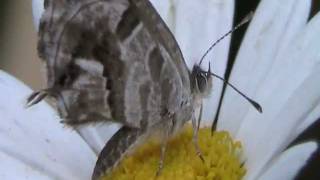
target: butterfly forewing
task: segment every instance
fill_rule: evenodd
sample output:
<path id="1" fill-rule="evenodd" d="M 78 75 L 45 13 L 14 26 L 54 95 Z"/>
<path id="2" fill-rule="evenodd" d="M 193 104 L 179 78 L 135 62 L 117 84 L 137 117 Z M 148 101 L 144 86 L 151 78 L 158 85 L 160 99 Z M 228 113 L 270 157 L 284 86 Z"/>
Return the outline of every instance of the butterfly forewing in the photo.
<path id="1" fill-rule="evenodd" d="M 38 49 L 40 55 L 45 61 L 47 67 L 48 89 L 52 91 L 57 100 L 58 109 L 67 124 L 79 124 L 87 122 L 104 121 L 118 121 L 130 127 L 140 127 L 144 125 L 152 126 L 162 121 L 163 112 L 170 110 L 174 113 L 180 111 L 181 104 L 186 105 L 191 95 L 189 73 L 177 44 L 174 38 L 158 14 L 147 0 L 47 0 L 44 14 L 40 24 Z M 184 117 L 190 118 L 191 111 Z"/>

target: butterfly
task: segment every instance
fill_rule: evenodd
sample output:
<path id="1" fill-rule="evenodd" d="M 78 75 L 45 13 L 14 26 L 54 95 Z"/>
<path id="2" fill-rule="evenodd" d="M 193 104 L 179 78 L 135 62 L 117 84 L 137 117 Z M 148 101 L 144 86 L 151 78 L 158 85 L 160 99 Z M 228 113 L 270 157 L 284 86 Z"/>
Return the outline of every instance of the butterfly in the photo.
<path id="1" fill-rule="evenodd" d="M 92 179 L 96 179 L 116 166 L 127 153 L 147 138 L 156 133 L 161 135 L 162 146 L 158 172 L 162 170 L 167 140 L 182 128 L 185 123 L 192 119 L 194 134 L 193 139 L 198 156 L 203 159 L 197 141 L 198 122 L 194 112 L 198 107 L 202 107 L 202 99 L 208 95 L 212 86 L 212 76 L 217 76 L 209 70 L 202 70 L 199 64 L 195 64 L 191 72 L 187 67 L 177 42 L 164 22 L 148 0 L 45 0 L 45 10 L 42 16 L 39 29 L 38 54 L 45 63 L 47 72 L 47 88 L 33 93 L 28 99 L 29 106 L 36 104 L 48 96 L 54 99 L 63 123 L 73 127 L 90 123 L 99 123 L 118 122 L 124 126 L 107 142 L 100 154 L 93 172 Z"/>

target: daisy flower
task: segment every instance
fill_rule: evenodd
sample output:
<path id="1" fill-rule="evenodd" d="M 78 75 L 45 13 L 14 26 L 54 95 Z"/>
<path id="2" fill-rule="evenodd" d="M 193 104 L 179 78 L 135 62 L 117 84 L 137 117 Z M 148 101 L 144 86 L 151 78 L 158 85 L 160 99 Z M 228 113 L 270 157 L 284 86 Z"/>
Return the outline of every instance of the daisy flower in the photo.
<path id="1" fill-rule="evenodd" d="M 165 163 L 168 172 L 179 173 L 180 179 L 212 179 L 216 177 L 223 179 L 296 179 L 320 177 L 316 168 L 319 163 L 318 130 L 320 123 L 320 85 L 319 81 L 320 69 L 320 14 L 309 19 L 311 0 L 261 0 L 243 40 L 235 61 L 229 81 L 262 105 L 264 110 L 263 114 L 257 113 L 244 99 L 228 87 L 224 93 L 218 124 L 218 130 L 212 138 L 208 130 L 204 129 L 199 133 L 200 144 L 209 163 L 205 173 L 196 177 L 191 172 L 204 173 L 200 159 L 192 161 L 189 166 L 195 169 L 178 169 L 185 159 L 198 158 L 195 154 L 189 153 L 187 139 L 192 135 L 189 129 L 171 141 L 174 146 L 186 148 L 179 150 L 176 158 L 167 157 L 171 163 Z M 90 179 L 98 154 L 107 141 L 119 128 L 120 124 L 104 125 L 88 125 L 73 130 L 63 125 L 54 109 L 44 101 L 30 108 L 25 107 L 26 98 L 33 91 L 18 80 L 0 70 L 0 115 L 2 124 L 0 128 L 0 179 Z M 196 2 L 192 0 L 152 0 L 152 2 L 175 36 L 179 44 L 189 68 L 196 63 L 207 48 L 224 33 L 231 29 L 235 2 L 231 0 L 207 0 Z M 230 36 L 221 41 L 207 57 L 202 68 L 207 68 L 209 60 L 215 73 L 223 76 L 226 69 Z M 214 80 L 214 87 L 210 97 L 204 103 L 203 125 L 211 125 L 215 115 L 223 85 L 219 80 Z M 43 8 L 43 0 L 33 0 L 34 25 L 38 27 Z M 134 157 L 145 156 L 148 150 L 151 156 L 155 146 L 150 143 L 140 149 Z M 134 159 L 127 158 L 123 166 L 125 171 L 130 172 L 132 166 L 144 167 Z M 228 173 L 220 173 L 230 166 L 228 162 L 233 165 L 231 169 L 241 175 L 231 178 Z M 213 157 L 218 158 L 216 163 L 224 161 L 222 169 L 213 169 L 211 165 L 215 163 Z M 208 146 L 222 141 L 222 146 Z M 150 177 L 142 175 L 140 179 L 149 179 Z M 219 173 L 227 176 L 217 176 Z M 157 171 L 153 167 L 150 171 Z M 218 156 L 213 154 L 223 153 Z"/>

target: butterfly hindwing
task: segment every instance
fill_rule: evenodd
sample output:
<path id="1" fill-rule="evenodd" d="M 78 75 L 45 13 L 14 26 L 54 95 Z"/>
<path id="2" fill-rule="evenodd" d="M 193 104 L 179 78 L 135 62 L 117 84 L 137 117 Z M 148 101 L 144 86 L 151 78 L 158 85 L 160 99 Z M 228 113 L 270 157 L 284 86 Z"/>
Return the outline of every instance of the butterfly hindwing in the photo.
<path id="1" fill-rule="evenodd" d="M 57 101 L 57 108 L 67 124 L 81 124 L 86 122 L 105 121 L 117 121 L 131 127 L 140 127 L 144 125 L 153 125 L 161 121 L 163 111 L 168 110 L 175 112 L 190 96 L 190 83 L 188 71 L 176 41 L 149 1 L 145 0 L 45 0 L 45 11 L 42 17 L 39 32 L 39 40 L 38 47 L 40 56 L 44 59 L 47 69 L 47 79 L 48 89 L 55 92 L 55 97 Z"/>

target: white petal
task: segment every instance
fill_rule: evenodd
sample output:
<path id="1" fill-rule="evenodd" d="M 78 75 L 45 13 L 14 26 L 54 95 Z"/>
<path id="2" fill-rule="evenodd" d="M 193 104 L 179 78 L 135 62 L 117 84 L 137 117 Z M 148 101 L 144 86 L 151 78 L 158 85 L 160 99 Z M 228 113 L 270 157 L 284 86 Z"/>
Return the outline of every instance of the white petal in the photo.
<path id="1" fill-rule="evenodd" d="M 38 29 L 39 25 L 41 16 L 44 11 L 44 0 L 32 0 L 32 4 L 33 18 L 34 25 L 38 31 Z"/>
<path id="2" fill-rule="evenodd" d="M 310 1 L 300 0 L 285 0 L 281 1 L 275 0 L 263 0 L 259 6 L 245 36 L 231 74 L 230 80 L 229 81 L 239 88 L 243 92 L 260 103 L 266 112 L 268 108 L 261 100 L 260 96 L 257 95 L 257 91 L 262 89 L 261 84 L 266 81 L 276 79 L 278 78 L 269 72 L 272 67 L 278 67 L 283 59 L 277 57 L 282 53 L 284 48 L 299 34 L 305 25 L 309 14 L 310 5 Z M 221 114 L 218 126 L 222 129 L 229 130 L 232 134 L 236 134 L 242 121 L 249 110 L 255 111 L 254 113 L 258 114 L 252 106 L 230 88 L 228 88 L 225 95 L 221 110 Z M 283 65 L 279 67 L 284 69 Z M 266 76 L 268 73 L 270 76 Z"/>
<path id="3" fill-rule="evenodd" d="M 320 30 L 320 13 L 308 23 L 306 28 L 298 34 L 296 38 L 291 41 L 289 46 L 282 51 L 277 57 L 276 62 L 283 62 L 276 66 L 272 67 L 265 81 L 257 93 L 261 103 L 265 106 L 264 113 L 260 115 L 255 112 L 251 109 L 245 118 L 245 120 L 242 124 L 237 137 L 243 141 L 245 145 L 247 155 L 250 155 L 247 163 L 249 170 L 248 177 L 255 178 L 254 174 L 268 162 L 275 153 L 279 152 L 279 148 L 285 146 L 291 138 L 290 135 L 297 125 L 304 120 L 313 108 L 318 104 L 317 99 L 320 92 L 315 90 L 319 89 L 317 79 L 312 79 L 319 76 L 318 67 L 320 63 L 320 37 L 317 35 Z M 313 81 L 314 85 L 309 83 Z"/>
<path id="4" fill-rule="evenodd" d="M 305 165 L 307 161 L 310 157 L 316 150 L 318 147 L 317 143 L 313 142 L 307 142 L 309 143 L 305 143 L 294 146 L 282 153 L 270 166 L 261 176 L 258 180 L 293 180 L 301 168 Z"/>
<path id="5" fill-rule="evenodd" d="M 17 157 L 12 157 L 5 153 L 1 151 L 0 152 L 0 160 L 1 164 L 0 169 L 0 179 L 3 180 L 18 180 L 27 179 L 31 180 L 35 179 L 40 180 L 49 180 L 53 178 L 54 177 L 48 177 L 48 174 L 31 166 L 16 158 Z"/>
<path id="6" fill-rule="evenodd" d="M 200 2 L 192 0 L 177 0 L 173 11 L 176 16 L 175 21 L 175 25 L 172 31 L 173 31 L 176 38 L 181 49 L 188 67 L 191 70 L 194 64 L 199 62 L 205 52 L 215 41 L 232 28 L 232 23 L 234 7 L 234 0 L 205 0 Z M 201 65 L 203 69 L 207 70 L 209 61 L 211 62 L 212 71 L 221 76 L 224 76 L 224 74 L 228 57 L 228 53 L 230 41 L 230 36 L 229 36 L 217 45 L 208 55 Z M 214 79 L 213 84 L 213 89 L 211 95 L 204 102 L 204 107 L 203 118 L 206 122 L 206 124 L 211 124 L 215 115 L 223 84 L 220 80 Z"/>
<path id="7" fill-rule="evenodd" d="M 193 0 L 177 0 L 173 11 L 176 16 L 174 29 L 172 29 L 184 56 L 189 69 L 191 69 L 195 63 L 199 63 L 200 59 L 207 49 L 220 37 L 231 29 L 232 24 L 234 4 L 233 0 L 205 0 L 200 3 L 197 3 Z M 208 69 L 208 62 L 210 61 L 213 68 L 216 66 L 225 66 L 228 52 L 230 36 L 220 43 L 215 48 L 207 57 L 203 63 L 203 69 Z M 216 73 L 225 73 L 224 71 L 218 72 L 219 68 L 218 67 Z"/>
<path id="8" fill-rule="evenodd" d="M 96 157 L 89 147 L 76 132 L 63 126 L 54 110 L 46 103 L 42 102 L 28 109 L 25 106 L 27 96 L 31 94 L 31 90 L 20 82 L 4 72 L 0 70 L 0 115 L 2 123 L 0 127 L 0 141 L 1 163 L 15 165 L 17 166 L 0 166 L 0 172 L 12 172 L 16 170 L 18 174 L 6 174 L 7 178 L 19 176 L 19 179 L 38 179 L 48 177 L 58 179 L 89 179 L 95 163 Z M 28 168 L 33 170 L 27 171 Z M 25 167 L 26 171 L 22 171 Z"/>
<path id="9" fill-rule="evenodd" d="M 275 155 L 280 152 L 290 143 L 292 131 L 296 129 L 297 125 L 307 117 L 310 112 L 320 101 L 320 86 L 318 78 L 320 74 L 320 64 L 317 64 L 312 72 L 305 80 L 291 95 L 280 108 L 279 113 L 275 115 L 271 115 L 265 118 L 257 118 L 255 119 L 258 123 L 247 124 L 247 120 L 244 122 L 246 123 L 239 132 L 238 138 L 243 140 L 244 150 L 248 158 L 246 163 L 248 171 L 247 176 L 248 179 L 255 179 L 264 166 L 266 166 Z M 275 99 L 278 100 L 279 96 Z"/>

